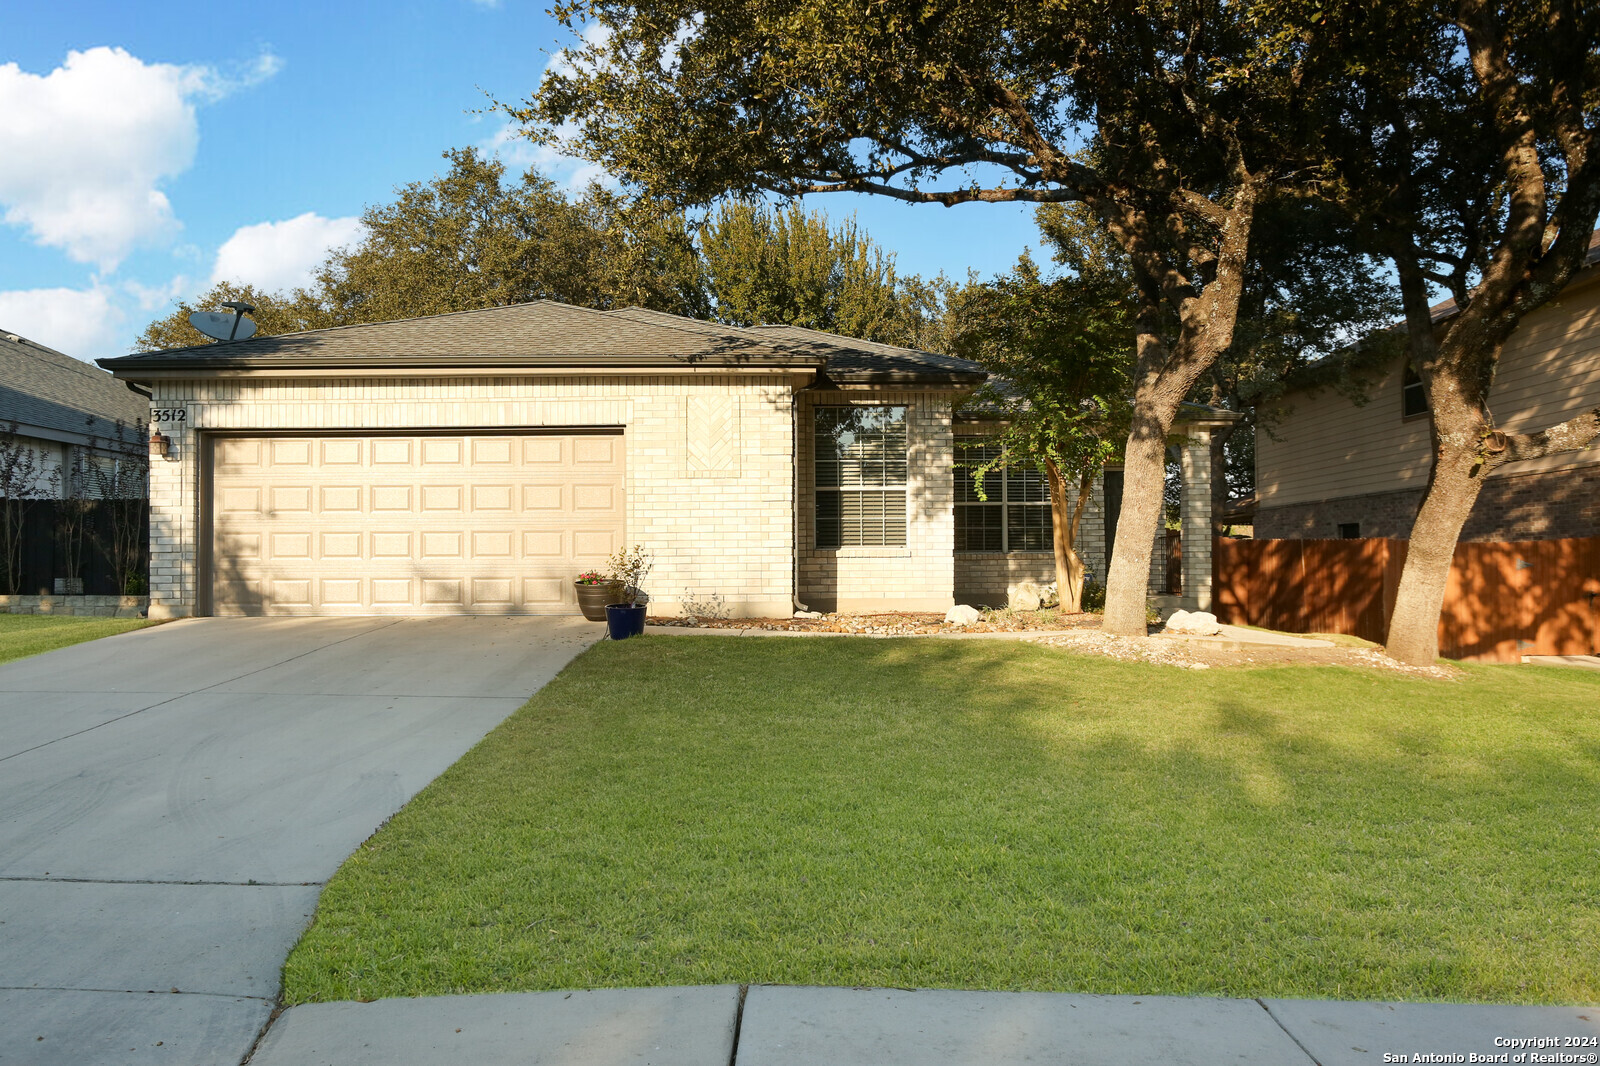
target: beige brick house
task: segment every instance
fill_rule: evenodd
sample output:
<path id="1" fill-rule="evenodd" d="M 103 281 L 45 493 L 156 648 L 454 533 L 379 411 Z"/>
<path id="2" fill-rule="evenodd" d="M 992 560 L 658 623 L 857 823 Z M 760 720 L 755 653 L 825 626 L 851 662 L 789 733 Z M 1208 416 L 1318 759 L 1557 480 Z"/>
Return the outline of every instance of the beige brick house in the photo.
<path id="1" fill-rule="evenodd" d="M 1008 480 L 997 515 L 963 516 L 987 532 L 957 545 L 960 481 L 955 464 L 956 406 L 986 376 L 975 363 L 785 326 L 734 328 L 637 309 L 604 312 L 543 302 L 104 359 L 100 365 L 152 392 L 152 423 L 170 442 L 152 462 L 151 615 L 563 613 L 575 610 L 573 579 L 623 545 L 641 544 L 657 558 L 646 585 L 656 612 L 715 602 L 734 616 L 786 616 L 801 604 L 820 610 L 945 610 L 961 595 L 1000 603 L 1019 580 L 1053 577 L 1046 498 L 1022 476 Z"/>

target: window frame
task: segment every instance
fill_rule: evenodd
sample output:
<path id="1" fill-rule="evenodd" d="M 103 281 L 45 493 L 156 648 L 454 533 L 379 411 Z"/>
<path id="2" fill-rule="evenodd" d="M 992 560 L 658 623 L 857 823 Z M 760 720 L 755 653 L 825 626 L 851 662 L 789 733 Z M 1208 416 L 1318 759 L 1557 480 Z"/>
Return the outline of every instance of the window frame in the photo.
<path id="1" fill-rule="evenodd" d="M 991 449 L 999 450 L 1002 458 L 1005 453 L 1003 446 L 992 444 L 960 444 L 958 439 L 958 457 L 953 465 L 954 483 L 953 518 L 958 539 L 964 528 L 961 522 L 961 508 L 982 508 L 999 514 L 1000 549 L 957 547 L 953 549 L 961 555 L 1006 555 L 1022 553 L 1054 553 L 1054 513 L 1045 472 L 1036 464 L 1025 462 L 1018 464 L 1022 474 L 1021 479 L 1012 474 L 1009 464 L 1002 462 L 984 477 L 990 500 L 976 500 L 970 470 L 992 459 Z M 1044 542 L 1042 547 L 1012 547 L 1013 509 L 1025 514 L 1025 509 L 1043 510 L 1044 515 Z M 1036 474 L 1043 489 L 1043 499 L 1027 499 L 1028 474 Z M 1024 498 L 1018 500 L 1011 499 L 1014 485 L 1020 479 Z M 979 456 L 976 463 L 961 463 L 961 452 Z M 987 487 L 995 482 L 999 484 L 999 494 Z M 965 492 L 971 492 L 975 498 L 963 499 Z M 1024 521 L 1022 529 L 1028 529 Z"/>
<path id="2" fill-rule="evenodd" d="M 830 551 L 905 549 L 909 544 L 909 517 L 910 405 L 901 404 L 869 405 L 856 404 L 814 405 L 811 422 L 812 456 L 812 549 Z M 857 457 L 856 485 L 848 484 L 844 465 L 851 461 L 834 450 L 831 457 L 825 457 L 821 444 L 824 438 L 823 420 L 840 412 L 887 413 L 892 433 L 899 437 L 899 456 Z M 867 529 L 862 517 L 869 508 L 857 507 L 857 539 L 851 540 L 846 520 L 845 497 L 852 494 L 864 503 L 870 497 L 878 498 L 877 523 L 882 539 L 870 541 L 861 536 Z M 892 502 L 898 497 L 898 538 L 890 537 Z M 824 463 L 841 464 L 836 478 L 823 477 Z M 825 523 L 837 520 L 838 540 L 825 535 Z M 880 476 L 871 484 L 863 475 L 875 464 Z M 831 509 L 824 505 L 825 496 L 838 501 Z M 897 482 L 890 476 L 897 468 L 899 475 Z M 824 517 L 830 509 L 837 518 Z"/>
<path id="3" fill-rule="evenodd" d="M 1409 421 L 1430 416 L 1431 412 L 1425 388 L 1419 374 L 1407 359 L 1403 366 L 1401 393 L 1401 413 L 1402 421 Z M 1420 410 L 1408 410 L 1409 399 L 1414 395 L 1420 397 Z"/>

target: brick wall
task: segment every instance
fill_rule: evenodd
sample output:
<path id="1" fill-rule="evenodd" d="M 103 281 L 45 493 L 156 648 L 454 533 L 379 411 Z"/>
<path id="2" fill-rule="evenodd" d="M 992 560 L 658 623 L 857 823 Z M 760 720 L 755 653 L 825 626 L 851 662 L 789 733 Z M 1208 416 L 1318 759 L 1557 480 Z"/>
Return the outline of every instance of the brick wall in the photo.
<path id="1" fill-rule="evenodd" d="M 1595 536 L 1600 527 L 1600 463 L 1524 474 L 1495 476 L 1487 480 L 1461 534 L 1464 541 L 1523 541 Z M 1408 539 L 1423 496 L 1422 490 L 1404 490 L 1261 509 L 1256 516 L 1254 532 L 1257 539 L 1336 539 L 1340 523 L 1360 523 L 1360 536 Z"/>
<path id="2" fill-rule="evenodd" d="M 156 382 L 153 407 L 186 409 L 187 422 L 162 426 L 173 439 L 168 458 L 151 461 L 151 617 L 172 617 L 192 614 L 196 606 L 200 483 L 199 442 L 202 431 L 296 429 L 418 432 L 430 429 L 624 427 L 626 448 L 627 540 L 653 550 L 658 560 L 647 584 L 657 610 L 676 611 L 683 596 L 721 596 L 733 614 L 788 615 L 793 597 L 792 431 L 791 400 L 794 382 L 785 375 L 698 375 L 620 377 L 503 377 L 388 379 L 229 379 Z"/>
<path id="3" fill-rule="evenodd" d="M 799 598 L 814 610 L 870 611 L 875 610 L 944 611 L 954 604 L 953 452 L 951 394 L 935 392 L 843 392 L 803 393 L 797 411 L 799 498 Z M 814 412 L 818 406 L 854 405 L 906 406 L 908 459 L 907 544 L 903 547 L 852 547 L 824 550 L 816 549 L 815 522 Z"/>

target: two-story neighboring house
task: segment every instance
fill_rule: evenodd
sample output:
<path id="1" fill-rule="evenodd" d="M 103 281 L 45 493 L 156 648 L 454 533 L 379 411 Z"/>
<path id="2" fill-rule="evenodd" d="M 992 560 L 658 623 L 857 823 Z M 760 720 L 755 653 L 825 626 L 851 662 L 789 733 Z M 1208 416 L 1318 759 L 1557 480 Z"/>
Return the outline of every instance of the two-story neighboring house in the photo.
<path id="1" fill-rule="evenodd" d="M 15 495 L 58 498 L 68 492 L 75 449 L 85 449 L 112 464 L 122 453 L 145 450 L 143 423 L 149 419 L 149 401 L 103 370 L 14 333 L 0 330 L 0 433 L 6 433 L 8 447 L 32 453 L 30 484 L 14 486 Z"/>
<path id="2" fill-rule="evenodd" d="M 1270 429 L 1256 431 L 1257 501 L 1254 533 L 1258 539 L 1408 538 L 1430 475 L 1430 419 L 1422 385 L 1402 357 L 1396 357 L 1359 404 L 1332 387 L 1294 389 L 1285 398 L 1288 415 Z M 1600 405 L 1600 245 L 1592 244 L 1588 264 L 1556 299 L 1525 318 L 1505 346 L 1489 400 L 1497 426 L 1511 433 L 1544 429 Z M 1581 451 L 1502 465 L 1489 475 L 1461 536 L 1465 541 L 1518 541 L 1600 536 L 1600 444 Z M 1453 303 L 1435 308 L 1436 320 L 1452 314 Z"/>

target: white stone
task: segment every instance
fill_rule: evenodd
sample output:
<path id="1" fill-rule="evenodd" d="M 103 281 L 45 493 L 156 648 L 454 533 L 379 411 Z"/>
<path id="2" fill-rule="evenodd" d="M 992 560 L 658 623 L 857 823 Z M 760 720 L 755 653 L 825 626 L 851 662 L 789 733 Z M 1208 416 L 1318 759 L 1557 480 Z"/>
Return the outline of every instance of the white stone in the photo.
<path id="1" fill-rule="evenodd" d="M 1051 582 L 1040 587 L 1040 599 L 1042 607 L 1051 607 L 1058 606 L 1060 602 L 1058 584 L 1057 582 Z"/>
<path id="2" fill-rule="evenodd" d="M 1208 612 L 1191 612 L 1184 610 L 1178 610 L 1169 617 L 1165 625 L 1165 632 L 1179 634 L 1208 636 L 1220 633 L 1220 626 L 1215 616 Z"/>
<path id="3" fill-rule="evenodd" d="M 1008 600 L 1008 605 L 1012 610 L 1027 611 L 1037 611 L 1040 607 L 1043 600 L 1041 587 L 1034 581 L 1028 580 L 1020 583 L 1011 591 Z"/>
<path id="4" fill-rule="evenodd" d="M 822 612 L 812 611 L 807 611 L 803 610 L 794 612 L 793 617 L 796 619 L 820 620 L 823 616 Z"/>
<path id="5" fill-rule="evenodd" d="M 947 611 L 944 619 L 945 623 L 961 626 L 973 624 L 980 619 L 981 613 L 975 608 L 969 605 L 957 605 Z"/>

